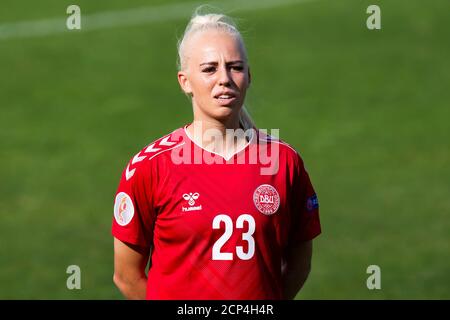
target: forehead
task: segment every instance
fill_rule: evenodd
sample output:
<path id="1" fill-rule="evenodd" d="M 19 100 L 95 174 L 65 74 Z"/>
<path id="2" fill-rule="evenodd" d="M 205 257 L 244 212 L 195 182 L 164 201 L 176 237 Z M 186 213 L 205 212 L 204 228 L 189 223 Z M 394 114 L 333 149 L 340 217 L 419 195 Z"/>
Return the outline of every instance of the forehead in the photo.
<path id="1" fill-rule="evenodd" d="M 227 60 L 245 60 L 245 55 L 243 47 L 238 37 L 224 31 L 216 30 L 208 30 L 194 34 L 191 39 L 189 39 L 186 52 L 190 59 L 194 62 L 218 61 L 222 59 Z"/>

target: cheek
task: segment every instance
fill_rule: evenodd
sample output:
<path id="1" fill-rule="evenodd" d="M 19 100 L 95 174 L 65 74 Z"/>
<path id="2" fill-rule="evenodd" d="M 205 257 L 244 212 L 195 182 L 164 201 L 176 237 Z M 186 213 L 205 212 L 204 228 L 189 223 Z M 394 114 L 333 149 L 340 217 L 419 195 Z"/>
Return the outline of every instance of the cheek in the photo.
<path id="1" fill-rule="evenodd" d="M 194 78 L 192 82 L 191 82 L 194 93 L 197 92 L 197 94 L 206 94 L 209 92 L 211 92 L 214 86 L 214 80 L 209 77 L 199 76 Z"/>
<path id="2" fill-rule="evenodd" d="M 248 76 L 244 74 L 240 73 L 242 74 L 236 74 L 236 75 L 233 80 L 236 84 L 241 90 L 245 90 L 248 86 Z"/>

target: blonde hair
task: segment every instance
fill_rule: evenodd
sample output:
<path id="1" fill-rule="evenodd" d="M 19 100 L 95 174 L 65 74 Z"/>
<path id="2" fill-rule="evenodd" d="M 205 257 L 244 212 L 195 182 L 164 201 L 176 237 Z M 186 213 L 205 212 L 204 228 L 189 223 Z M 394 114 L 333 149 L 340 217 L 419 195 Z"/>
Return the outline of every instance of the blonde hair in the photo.
<path id="1" fill-rule="evenodd" d="M 245 60 L 247 61 L 247 55 L 244 43 L 241 34 L 233 20 L 229 17 L 223 14 L 217 14 L 211 13 L 203 14 L 199 12 L 204 8 L 202 6 L 196 9 L 187 26 L 182 37 L 178 42 L 177 46 L 178 50 L 178 57 L 177 62 L 178 70 L 183 70 L 186 66 L 186 60 L 185 47 L 188 40 L 190 38 L 195 34 L 199 32 L 203 32 L 207 30 L 217 30 L 225 32 L 237 38 L 240 43 L 244 53 Z M 256 127 L 254 122 L 243 104 L 240 111 L 239 120 L 241 127 L 245 130 L 252 129 Z"/>

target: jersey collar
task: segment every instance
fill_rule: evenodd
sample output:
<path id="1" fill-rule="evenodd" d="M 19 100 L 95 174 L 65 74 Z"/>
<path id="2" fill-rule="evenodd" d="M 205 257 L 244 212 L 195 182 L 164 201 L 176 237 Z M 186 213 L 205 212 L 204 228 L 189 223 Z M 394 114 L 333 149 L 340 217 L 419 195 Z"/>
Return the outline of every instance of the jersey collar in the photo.
<path id="1" fill-rule="evenodd" d="M 226 157 L 221 154 L 208 150 L 204 148 L 200 145 L 195 142 L 193 138 L 192 139 L 189 133 L 188 134 L 187 128 L 191 123 L 190 124 L 186 124 L 183 128 L 183 130 L 188 140 L 193 144 L 204 151 L 218 156 L 222 158 L 227 161 L 228 161 L 240 153 L 245 150 L 252 144 L 253 144 L 256 138 L 257 132 L 256 134 L 256 129 L 251 130 L 251 136 L 249 140 L 244 146 L 237 150 L 232 154 L 228 157 Z"/>

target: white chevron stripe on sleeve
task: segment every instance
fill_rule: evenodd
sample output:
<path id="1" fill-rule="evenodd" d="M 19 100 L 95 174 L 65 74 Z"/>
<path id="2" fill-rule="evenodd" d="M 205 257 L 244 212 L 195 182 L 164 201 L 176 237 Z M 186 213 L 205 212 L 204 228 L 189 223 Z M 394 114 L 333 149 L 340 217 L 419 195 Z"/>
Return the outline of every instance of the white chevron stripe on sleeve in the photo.
<path id="1" fill-rule="evenodd" d="M 126 174 L 126 180 L 128 180 L 133 176 L 136 169 L 135 168 L 130 171 L 129 169 L 130 165 L 128 165 L 126 169 L 125 176 Z"/>
<path id="2" fill-rule="evenodd" d="M 148 147 L 146 148 L 145 153 L 153 152 L 157 152 L 157 151 L 161 150 L 161 148 L 157 148 L 153 147 L 155 146 L 155 143 L 152 144 Z"/>
<path id="3" fill-rule="evenodd" d="M 171 146 L 175 144 L 176 144 L 176 142 L 172 142 L 168 141 L 169 137 L 168 135 L 166 138 L 165 136 L 164 140 L 163 138 L 159 144 L 165 146 Z"/>

